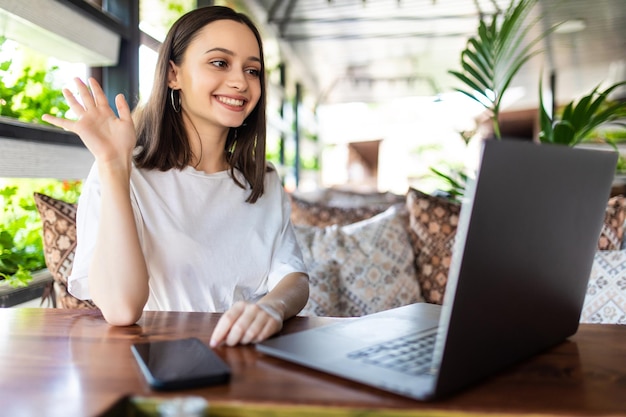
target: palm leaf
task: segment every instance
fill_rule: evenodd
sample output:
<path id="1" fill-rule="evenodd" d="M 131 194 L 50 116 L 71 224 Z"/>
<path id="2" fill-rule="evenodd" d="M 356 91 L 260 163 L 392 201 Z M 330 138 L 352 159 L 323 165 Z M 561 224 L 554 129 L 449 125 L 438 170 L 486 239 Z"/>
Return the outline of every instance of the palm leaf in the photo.
<path id="1" fill-rule="evenodd" d="M 463 70 L 478 84 L 482 87 L 486 89 L 490 88 L 488 74 L 484 74 L 478 69 L 471 65 L 471 63 L 464 61 L 462 65 Z M 470 61 L 472 59 L 472 55 L 469 51 L 466 55 Z"/>
<path id="2" fill-rule="evenodd" d="M 437 176 L 441 178 L 446 182 L 447 182 L 449 187 L 445 192 L 454 199 L 463 196 L 466 184 L 468 179 L 468 175 L 462 172 L 456 172 L 460 180 L 455 179 L 450 175 L 446 174 L 439 170 L 433 167 L 430 167 L 431 172 L 433 172 Z"/>
<path id="3" fill-rule="evenodd" d="M 624 123 L 618 120 L 626 116 L 626 102 L 608 103 L 608 97 L 612 91 L 619 87 L 626 85 L 626 80 L 612 85 L 603 91 L 599 91 L 599 85 L 588 94 L 576 102 L 572 101 L 566 105 L 559 119 L 555 117 L 551 120 L 544 109 L 540 86 L 540 121 L 541 131 L 539 135 L 540 141 L 557 143 L 571 146 L 575 146 L 586 140 L 593 131 L 603 125 L 610 123 L 620 126 L 625 127 Z M 604 139 L 605 143 L 615 146 L 610 140 Z"/>
<path id="4" fill-rule="evenodd" d="M 512 0 L 500 22 L 497 15 L 492 16 L 489 22 L 483 16 L 479 21 L 477 34 L 469 39 L 464 50 L 461 55 L 461 71 L 449 71 L 449 73 L 458 79 L 473 92 L 469 92 L 465 89 L 455 89 L 472 98 L 489 110 L 493 123 L 495 137 L 501 138 L 498 119 L 502 98 L 515 76 L 523 65 L 540 51 L 535 50 L 536 46 L 548 31 L 542 33 L 532 39 L 529 43 L 522 47 L 532 28 L 539 19 L 535 19 L 527 24 L 527 17 L 538 0 Z"/>
<path id="5" fill-rule="evenodd" d="M 617 88 L 626 85 L 626 80 L 615 84 L 607 88 L 607 89 L 600 93 L 598 97 L 592 105 L 590 106 L 589 111 L 591 114 L 595 114 L 602 105 L 606 100 L 611 92 Z M 621 106 L 617 102 L 618 109 L 622 109 L 626 111 L 626 106 Z M 597 87 L 591 92 L 590 97 L 594 95 L 599 87 Z M 626 113 L 621 114 L 622 117 L 626 115 Z"/>
<path id="6" fill-rule="evenodd" d="M 574 109 L 574 102 L 570 102 L 564 109 L 562 113 L 561 119 L 564 120 L 571 120 L 574 112 L 573 107 Z"/>
<path id="7" fill-rule="evenodd" d="M 466 95 L 479 103 L 485 107 L 485 101 L 491 102 L 491 98 L 486 95 L 486 90 L 473 80 L 468 77 L 464 74 L 456 72 L 451 73 L 455 75 L 462 80 L 473 90 L 470 92 L 457 88 L 454 89 Z M 482 101 L 479 97 L 483 97 Z"/>
<path id="8" fill-rule="evenodd" d="M 539 113 L 540 129 L 539 138 L 540 142 L 554 143 L 554 138 L 552 126 L 552 120 L 545 109 L 542 92 L 543 90 L 543 83 L 540 77 L 539 86 Z"/>
<path id="9" fill-rule="evenodd" d="M 557 144 L 567 145 L 573 142 L 576 132 L 574 128 L 570 122 L 566 120 L 562 120 L 555 123 L 553 130 L 553 142 Z"/>
<path id="10" fill-rule="evenodd" d="M 465 66 L 470 65 L 474 65 L 474 72 L 481 74 L 480 78 L 484 78 L 489 76 L 492 72 L 488 65 L 485 61 L 486 58 L 484 54 L 478 53 L 471 49 L 467 49 L 462 52 L 461 56 L 461 60 L 460 64 L 463 69 L 466 69 Z"/>

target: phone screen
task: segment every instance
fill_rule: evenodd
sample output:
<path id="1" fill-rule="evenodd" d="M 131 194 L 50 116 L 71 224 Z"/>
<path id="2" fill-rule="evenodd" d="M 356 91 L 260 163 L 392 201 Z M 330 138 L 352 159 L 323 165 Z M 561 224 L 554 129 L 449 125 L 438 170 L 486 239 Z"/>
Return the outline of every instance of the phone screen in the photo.
<path id="1" fill-rule="evenodd" d="M 152 388 L 160 390 L 171 390 L 226 383 L 230 378 L 230 368 L 216 353 L 197 338 L 187 338 L 177 340 L 152 342 L 133 344 L 131 349 L 146 379 Z"/>

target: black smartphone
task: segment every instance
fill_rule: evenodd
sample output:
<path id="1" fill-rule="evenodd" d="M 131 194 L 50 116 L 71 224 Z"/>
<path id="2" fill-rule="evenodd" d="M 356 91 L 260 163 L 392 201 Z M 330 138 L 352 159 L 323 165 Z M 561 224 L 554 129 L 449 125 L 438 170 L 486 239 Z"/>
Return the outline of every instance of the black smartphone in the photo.
<path id="1" fill-rule="evenodd" d="M 229 366 L 210 348 L 197 338 L 186 338 L 176 340 L 160 341 L 132 344 L 131 349 L 148 384 L 155 390 L 173 390 L 228 383 L 231 372 Z"/>

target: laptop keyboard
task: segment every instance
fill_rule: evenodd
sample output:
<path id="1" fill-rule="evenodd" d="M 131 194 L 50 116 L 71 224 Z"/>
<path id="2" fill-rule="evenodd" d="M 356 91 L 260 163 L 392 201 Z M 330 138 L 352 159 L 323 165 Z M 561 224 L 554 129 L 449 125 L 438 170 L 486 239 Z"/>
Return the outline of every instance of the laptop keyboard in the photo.
<path id="1" fill-rule="evenodd" d="M 348 357 L 367 364 L 376 365 L 411 375 L 417 375 L 429 373 L 431 369 L 432 356 L 434 348 L 437 332 L 424 335 L 423 333 L 406 336 L 379 344 L 348 353 Z"/>

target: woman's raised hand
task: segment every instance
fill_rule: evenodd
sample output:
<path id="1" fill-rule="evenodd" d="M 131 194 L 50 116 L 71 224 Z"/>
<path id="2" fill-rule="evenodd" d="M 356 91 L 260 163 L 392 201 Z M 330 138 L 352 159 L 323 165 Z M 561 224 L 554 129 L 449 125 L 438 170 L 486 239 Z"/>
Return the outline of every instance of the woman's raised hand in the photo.
<path id="1" fill-rule="evenodd" d="M 80 103 L 72 92 L 67 89 L 63 89 L 63 93 L 71 109 L 77 116 L 77 120 L 64 119 L 49 115 L 45 115 L 41 118 L 49 123 L 75 133 L 79 136 L 85 145 L 93 155 L 98 163 L 111 164 L 115 165 L 122 164 L 125 168 L 129 167 L 132 153 L 136 143 L 136 134 L 129 106 L 122 94 L 118 94 L 115 99 L 115 104 L 120 117 L 116 116 L 109 104 L 107 98 L 98 82 L 92 78 L 88 79 L 89 87 L 81 80 L 76 77 L 75 81 L 81 101 Z"/>

